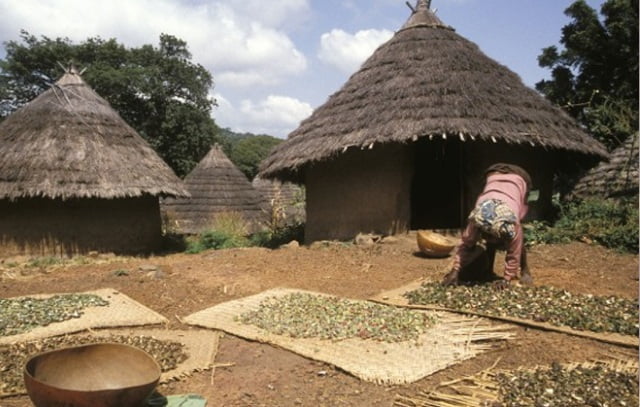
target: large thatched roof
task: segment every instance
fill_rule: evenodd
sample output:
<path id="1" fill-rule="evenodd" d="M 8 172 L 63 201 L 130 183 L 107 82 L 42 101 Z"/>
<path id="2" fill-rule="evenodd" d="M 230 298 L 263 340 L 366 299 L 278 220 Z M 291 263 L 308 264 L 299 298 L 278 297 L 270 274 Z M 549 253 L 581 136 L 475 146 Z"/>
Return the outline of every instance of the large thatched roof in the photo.
<path id="1" fill-rule="evenodd" d="M 184 196 L 188 195 L 182 182 L 141 136 L 122 119 L 110 105 L 87 85 L 73 67 L 55 84 L 32 101 L 6 118 L 0 125 L 0 199 L 13 199 L 31 197 L 44 197 L 56 199 L 85 198 L 118 198 L 148 195 Z"/>
<path id="2" fill-rule="evenodd" d="M 483 54 L 478 47 L 441 22 L 428 7 L 425 1 L 420 0 L 415 11 L 401 29 L 387 42 L 379 47 L 373 54 L 349 80 L 294 131 L 262 162 L 260 175 L 267 178 L 277 178 L 302 182 L 304 166 L 315 161 L 325 160 L 350 148 L 369 148 L 380 143 L 412 142 L 422 138 L 454 138 L 469 142 L 502 142 L 527 145 L 547 149 L 559 149 L 606 157 L 606 149 L 583 131 L 573 119 L 550 103 L 535 91 L 525 86 L 515 73 Z"/>
<path id="3" fill-rule="evenodd" d="M 247 222 L 255 224 L 261 220 L 265 215 L 261 207 L 261 197 L 258 191 L 254 189 L 251 183 L 223 152 L 220 146 L 216 144 L 189 174 L 183 179 L 192 198 L 169 198 L 162 201 L 162 209 L 174 228 L 183 233 L 198 233 L 212 226 L 217 215 L 227 213 L 239 213 Z"/>
<path id="4" fill-rule="evenodd" d="M 639 138 L 637 133 L 628 137 L 626 141 L 612 152 L 609 161 L 601 163 L 587 172 L 576 184 L 569 197 L 574 198 L 601 197 L 601 198 L 638 195 L 639 185 Z"/>

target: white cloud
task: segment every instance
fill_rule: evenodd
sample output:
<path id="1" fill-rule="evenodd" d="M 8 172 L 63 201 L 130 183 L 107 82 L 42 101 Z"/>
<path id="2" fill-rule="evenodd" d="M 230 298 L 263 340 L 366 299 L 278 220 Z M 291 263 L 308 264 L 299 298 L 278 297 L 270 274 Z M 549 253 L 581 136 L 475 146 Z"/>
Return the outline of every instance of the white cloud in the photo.
<path id="1" fill-rule="evenodd" d="M 285 137 L 298 126 L 300 122 L 311 114 L 313 109 L 309 104 L 288 96 L 270 95 L 257 102 L 247 99 L 241 101 L 238 108 L 222 95 L 216 93 L 215 97 L 219 105 L 214 111 L 214 118 L 220 127 L 231 127 L 232 131 L 241 132 L 249 131 L 258 134 L 266 134 L 281 138 Z"/>
<path id="2" fill-rule="evenodd" d="M 247 16 L 255 21 L 259 21 L 268 26 L 274 26 L 278 27 L 285 26 L 295 26 L 302 23 L 308 19 L 310 14 L 310 4 L 309 0 L 280 0 L 276 1 L 254 0 L 225 0 L 237 13 Z"/>
<path id="3" fill-rule="evenodd" d="M 197 2 L 180 0 L 112 0 L 103 2 L 80 0 L 23 0 L 19 1 L 0 0 L 0 42 L 7 40 L 17 40 L 21 28 L 36 36 L 44 35 L 51 38 L 66 37 L 78 43 L 90 37 L 114 38 L 128 46 L 137 46 L 148 43 L 157 45 L 160 33 L 167 33 L 185 40 L 196 62 L 201 64 L 214 74 L 216 83 L 227 77 L 233 79 L 226 87 L 277 83 L 292 75 L 299 74 L 307 68 L 307 60 L 290 39 L 279 27 L 289 18 L 296 19 L 308 12 L 308 0 L 280 0 L 274 4 L 252 0 L 202 0 Z"/>
<path id="4" fill-rule="evenodd" d="M 393 36 L 393 32 L 389 30 L 379 30 L 371 29 L 359 31 L 353 35 L 340 29 L 334 29 L 329 32 L 322 34 L 320 49 L 318 56 L 323 62 L 336 67 L 342 71 L 348 73 L 354 73 L 366 59 L 383 43 L 387 41 Z"/>

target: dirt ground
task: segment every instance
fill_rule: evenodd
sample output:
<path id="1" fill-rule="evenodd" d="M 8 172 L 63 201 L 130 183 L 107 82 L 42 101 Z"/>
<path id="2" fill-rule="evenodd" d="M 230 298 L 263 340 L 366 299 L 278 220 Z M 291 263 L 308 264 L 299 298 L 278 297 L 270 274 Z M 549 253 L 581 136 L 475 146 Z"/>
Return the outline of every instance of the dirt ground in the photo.
<path id="1" fill-rule="evenodd" d="M 441 279 L 451 259 L 428 259 L 418 254 L 414 234 L 410 233 L 372 246 L 361 246 L 339 243 L 320 243 L 308 247 L 269 249 L 256 248 L 209 251 L 192 255 L 182 253 L 141 258 L 100 256 L 89 260 L 88 264 L 18 267 L 12 259 L 0 260 L 0 288 L 3 298 L 42 293 L 77 292 L 102 288 L 114 288 L 170 319 L 170 328 L 190 329 L 180 322 L 180 318 L 219 303 L 258 293 L 274 287 L 287 287 L 311 290 L 357 299 L 365 299 L 380 292 L 401 286 L 422 277 Z M 225 334 L 221 340 L 215 363 L 229 365 L 210 371 L 200 372 L 187 379 L 159 386 L 159 391 L 164 395 L 194 393 L 204 396 L 211 406 L 392 406 L 398 394 L 411 396 L 445 381 L 476 373 L 498 362 L 497 368 L 514 368 L 559 362 L 584 361 L 615 355 L 638 359 L 637 349 L 631 349 L 567 335 L 515 326 L 516 339 L 499 345 L 497 349 L 444 370 L 411 384 L 387 386 L 364 382 L 332 366 L 304 358 L 286 350 Z M 593 245 L 573 243 L 566 245 L 537 246 L 529 251 L 529 260 L 536 285 L 550 285 L 581 293 L 638 298 L 638 256 L 618 253 Z M 0 399 L 0 406 L 31 406 L 27 396 Z M 498 253 L 496 271 L 500 270 L 502 254 Z M 156 266 L 157 272 L 148 272 L 149 265 Z"/>

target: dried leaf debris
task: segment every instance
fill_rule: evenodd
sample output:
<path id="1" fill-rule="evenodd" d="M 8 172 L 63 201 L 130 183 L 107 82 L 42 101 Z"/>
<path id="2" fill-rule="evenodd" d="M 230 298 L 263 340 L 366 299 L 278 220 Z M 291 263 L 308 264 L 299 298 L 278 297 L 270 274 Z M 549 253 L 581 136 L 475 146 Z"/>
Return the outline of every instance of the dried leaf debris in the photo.
<path id="1" fill-rule="evenodd" d="M 395 407 L 521 407 L 528 406 L 551 407 L 579 407 L 590 406 L 613 407 L 638 406 L 638 365 L 636 361 L 623 361 L 609 360 L 566 365 L 555 363 L 550 366 L 540 366 L 535 368 L 504 371 L 494 371 L 490 369 L 473 376 L 461 378 L 448 383 L 444 383 L 429 391 L 422 391 L 415 395 L 398 395 L 394 403 Z"/>
<path id="2" fill-rule="evenodd" d="M 343 299 L 338 297 L 314 295 L 306 293 L 292 293 L 281 297 L 271 297 L 264 300 L 256 310 L 244 313 L 237 318 L 240 322 L 257 326 L 274 334 L 285 335 L 296 338 L 313 338 L 333 340 L 341 340 L 349 338 L 369 339 L 385 342 L 399 342 L 417 339 L 419 335 L 436 322 L 435 317 L 423 311 L 410 310 L 363 301 Z"/>
<path id="3" fill-rule="evenodd" d="M 61 294 L 46 298 L 36 298 L 28 297 L 9 299 L 0 299 L 0 336 L 9 336 L 27 332 L 37 327 L 46 326 L 53 323 L 81 317 L 85 308 L 93 306 L 108 306 L 109 302 L 94 294 Z"/>
<path id="4" fill-rule="evenodd" d="M 534 287 L 514 287 L 508 290 L 497 291 L 488 285 L 446 287 L 434 282 L 426 282 L 418 289 L 404 294 L 411 304 L 432 305 L 452 309 L 470 311 L 498 317 L 510 317 L 549 323 L 558 326 L 563 326 L 586 331 L 613 333 L 638 336 L 639 330 L 638 301 L 614 296 L 599 296 L 579 294 L 573 294 L 568 291 L 551 287 L 540 286 Z"/>

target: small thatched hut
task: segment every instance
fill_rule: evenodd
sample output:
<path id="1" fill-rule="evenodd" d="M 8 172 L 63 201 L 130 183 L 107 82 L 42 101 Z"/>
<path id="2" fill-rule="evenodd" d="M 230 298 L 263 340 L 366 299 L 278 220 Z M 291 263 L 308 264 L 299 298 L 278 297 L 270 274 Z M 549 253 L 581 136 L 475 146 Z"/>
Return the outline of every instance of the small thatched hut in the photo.
<path id="1" fill-rule="evenodd" d="M 274 226 L 291 225 L 304 222 L 305 218 L 304 199 L 304 189 L 297 185 L 289 182 L 281 182 L 277 180 L 270 180 L 261 178 L 257 175 L 252 181 L 252 186 L 260 193 L 262 200 L 261 206 L 267 214 L 267 220 Z"/>
<path id="2" fill-rule="evenodd" d="M 265 212 L 260 208 L 261 197 L 244 174 L 238 169 L 224 153 L 221 147 L 217 143 L 189 174 L 183 179 L 191 196 L 190 198 L 168 198 L 162 201 L 162 209 L 169 229 L 186 234 L 196 234 L 215 226 L 216 217 L 240 215 L 248 226 L 248 232 L 255 231 L 265 216 Z"/>
<path id="3" fill-rule="evenodd" d="M 626 139 L 624 143 L 610 153 L 610 161 L 601 163 L 587 172 L 576 184 L 569 196 L 570 199 L 595 197 L 604 198 L 611 198 L 637 196 L 639 192 L 639 155 L 638 132 Z"/>
<path id="4" fill-rule="evenodd" d="M 543 216 L 550 208 L 552 178 L 563 162 L 606 157 L 607 153 L 603 146 L 588 135 L 567 115 L 524 84 L 515 73 L 483 54 L 475 44 L 462 37 L 436 17 L 425 0 L 419 0 L 408 21 L 389 41 L 379 47 L 348 81 L 294 131 L 262 162 L 260 176 L 304 184 L 306 188 L 306 241 L 351 238 L 358 232 L 395 233 L 418 228 L 456 228 L 462 226 L 473 202 L 483 184 L 482 170 L 495 161 L 509 162 L 522 166 L 532 174 L 536 189 L 540 191 L 540 202 L 531 212 L 533 216 Z"/>
<path id="5" fill-rule="evenodd" d="M 148 252 L 158 248 L 161 240 L 160 196 L 184 196 L 188 194 L 181 181 L 147 143 L 98 95 L 85 82 L 72 67 L 56 84 L 0 123 L 0 254 L 68 255 L 93 251 L 124 253 Z"/>

